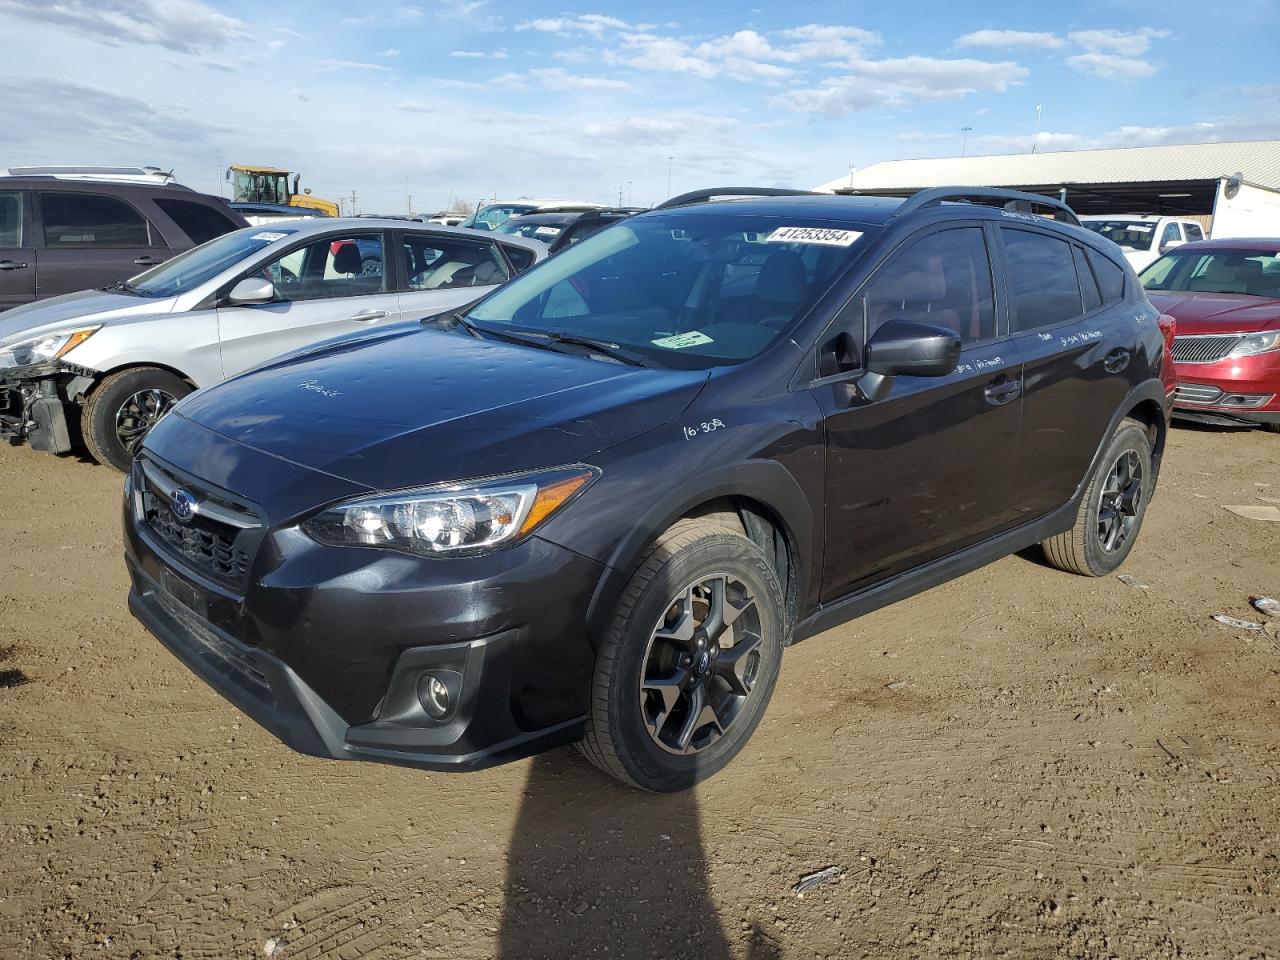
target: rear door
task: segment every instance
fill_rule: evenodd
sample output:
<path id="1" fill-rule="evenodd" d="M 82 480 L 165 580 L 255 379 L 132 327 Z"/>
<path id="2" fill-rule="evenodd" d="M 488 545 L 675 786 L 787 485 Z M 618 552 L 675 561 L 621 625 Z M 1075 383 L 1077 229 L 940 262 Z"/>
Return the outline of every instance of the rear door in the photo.
<path id="1" fill-rule="evenodd" d="M 403 259 L 400 264 L 400 309 L 407 318 L 421 318 L 461 306 L 478 299 L 509 278 L 508 262 L 499 252 L 497 242 L 454 236 L 444 233 L 405 231 L 400 234 L 399 250 Z"/>
<path id="2" fill-rule="evenodd" d="M 1020 497 L 1030 516 L 1040 516 L 1068 502 L 1083 477 L 1117 407 L 1135 384 L 1140 365 L 1134 355 L 1137 305 L 1125 299 L 1126 271 L 1093 248 L 1067 239 L 1063 234 L 1029 225 L 999 226 L 1012 337 L 1024 366 L 1025 401 L 1020 447 L 1026 480 Z"/>
<path id="3" fill-rule="evenodd" d="M 160 233 L 137 208 L 118 196 L 66 190 L 40 190 L 36 207 L 43 243 L 37 254 L 37 296 L 43 298 L 81 290 L 102 287 L 132 277 L 168 258 L 172 254 Z"/>
<path id="4" fill-rule="evenodd" d="M 0 311 L 34 300 L 36 293 L 36 253 L 32 236 L 29 193 L 23 190 L 0 190 Z"/>
<path id="5" fill-rule="evenodd" d="M 958 369 L 944 378 L 897 377 L 887 397 L 870 403 L 856 396 L 839 375 L 813 385 L 814 396 L 825 414 L 827 437 L 827 531 L 822 600 L 827 602 L 974 543 L 1015 524 L 1021 518 L 1015 495 L 1021 392 L 1021 366 L 999 323 L 988 237 L 980 223 L 949 223 L 909 239 L 878 269 L 864 289 L 870 332 L 891 319 L 907 319 L 936 324 L 958 332 L 964 345 Z M 842 316 L 834 329 L 857 329 L 860 316 Z M 863 298 L 855 298 L 849 309 L 860 315 Z"/>
<path id="6" fill-rule="evenodd" d="M 362 231 L 345 234 L 330 234 L 302 243 L 253 273 L 267 278 L 275 285 L 276 299 L 268 303 L 217 307 L 224 377 L 228 377 L 281 354 L 329 338 L 357 332 L 401 318 L 400 300 L 384 270 L 386 241 L 383 231 Z"/>

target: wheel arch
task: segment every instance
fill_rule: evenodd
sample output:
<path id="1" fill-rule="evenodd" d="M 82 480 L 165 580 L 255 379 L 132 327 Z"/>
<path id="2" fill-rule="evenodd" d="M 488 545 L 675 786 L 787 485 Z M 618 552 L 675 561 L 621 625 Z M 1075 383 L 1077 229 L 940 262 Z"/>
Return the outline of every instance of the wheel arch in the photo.
<path id="1" fill-rule="evenodd" d="M 191 386 L 192 390 L 200 388 L 192 377 L 177 367 L 161 361 L 138 360 L 118 364 L 107 369 L 79 372 L 71 384 L 74 389 L 69 389 L 69 399 L 83 403 L 110 376 L 136 369 L 151 368 L 162 370 L 176 376 Z"/>
<path id="2" fill-rule="evenodd" d="M 809 510 L 810 499 L 790 472 L 775 461 L 747 461 L 667 492 L 630 527 L 611 553 L 588 606 L 587 619 L 589 634 L 594 645 L 604 633 L 618 597 L 657 539 L 680 519 L 733 512 L 746 535 L 770 557 L 782 583 L 787 607 L 788 639 L 791 626 L 803 615 L 800 608 L 808 591 L 812 567 L 815 518 Z"/>

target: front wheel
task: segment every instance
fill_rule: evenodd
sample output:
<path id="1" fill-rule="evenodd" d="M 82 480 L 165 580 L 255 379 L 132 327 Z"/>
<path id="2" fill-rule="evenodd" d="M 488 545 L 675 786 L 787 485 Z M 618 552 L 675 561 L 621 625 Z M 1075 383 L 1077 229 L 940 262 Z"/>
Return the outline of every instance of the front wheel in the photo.
<path id="1" fill-rule="evenodd" d="M 779 673 L 785 627 L 782 593 L 776 573 L 762 551 L 743 534 L 714 521 L 701 519 L 679 521 L 658 541 L 625 588 L 598 653 L 586 734 L 579 750 L 598 767 L 628 784 L 659 793 L 686 789 L 718 771 L 742 749 L 762 717 Z"/>
<path id="2" fill-rule="evenodd" d="M 169 371 L 154 367 L 138 367 L 112 374 L 103 379 L 88 397 L 82 415 L 82 431 L 88 451 L 95 460 L 124 472 L 129 469 L 134 456 L 148 432 L 173 405 L 194 389 L 188 383 Z"/>
<path id="3" fill-rule="evenodd" d="M 1089 480 L 1079 505 L 1076 521 L 1072 529 L 1042 542 L 1042 547 L 1049 563 L 1062 570 L 1095 577 L 1106 575 L 1120 566 L 1136 541 L 1154 485 L 1151 445 L 1145 427 L 1136 421 L 1125 419 L 1118 427 Z"/>

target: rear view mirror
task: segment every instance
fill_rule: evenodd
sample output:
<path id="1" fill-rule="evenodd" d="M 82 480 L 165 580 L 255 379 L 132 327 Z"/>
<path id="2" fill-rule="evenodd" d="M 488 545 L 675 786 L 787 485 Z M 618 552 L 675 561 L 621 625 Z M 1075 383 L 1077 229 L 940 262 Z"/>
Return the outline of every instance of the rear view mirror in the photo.
<path id="1" fill-rule="evenodd" d="M 249 304 L 269 302 L 275 298 L 274 286 L 271 281 L 261 277 L 248 277 L 238 282 L 228 294 L 227 301 L 231 304 Z"/>

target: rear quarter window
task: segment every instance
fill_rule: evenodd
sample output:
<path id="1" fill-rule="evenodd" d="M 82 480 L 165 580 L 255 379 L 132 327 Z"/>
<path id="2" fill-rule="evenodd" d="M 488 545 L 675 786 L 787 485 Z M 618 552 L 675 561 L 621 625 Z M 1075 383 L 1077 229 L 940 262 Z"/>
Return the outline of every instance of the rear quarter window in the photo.
<path id="1" fill-rule="evenodd" d="M 514 273 L 518 274 L 532 266 L 535 261 L 535 253 L 525 248 L 509 244 L 503 244 L 502 249 L 511 265 Z"/>
<path id="2" fill-rule="evenodd" d="M 1125 291 L 1125 270 L 1108 257 L 1090 247 L 1087 251 L 1087 256 L 1099 284 L 1104 304 L 1109 304 L 1123 299 Z"/>
<path id="3" fill-rule="evenodd" d="M 199 245 L 238 228 L 237 224 L 229 217 L 212 206 L 187 200 L 165 197 L 154 198 L 155 204 L 184 232 L 194 245 Z"/>

